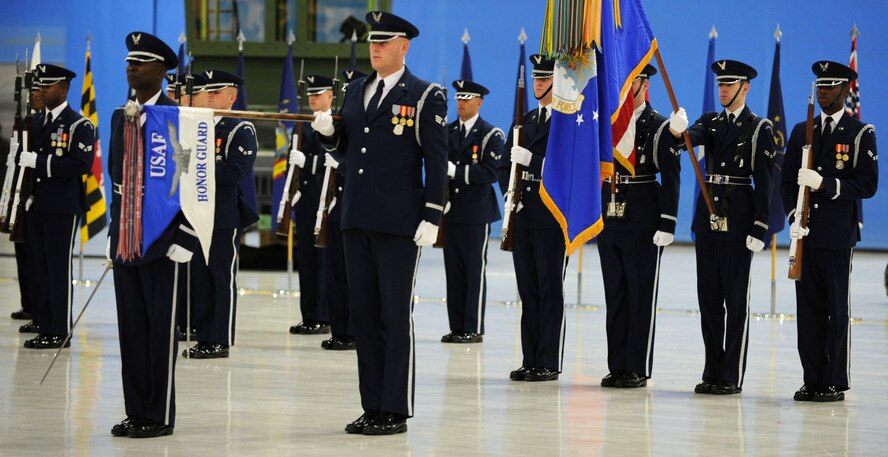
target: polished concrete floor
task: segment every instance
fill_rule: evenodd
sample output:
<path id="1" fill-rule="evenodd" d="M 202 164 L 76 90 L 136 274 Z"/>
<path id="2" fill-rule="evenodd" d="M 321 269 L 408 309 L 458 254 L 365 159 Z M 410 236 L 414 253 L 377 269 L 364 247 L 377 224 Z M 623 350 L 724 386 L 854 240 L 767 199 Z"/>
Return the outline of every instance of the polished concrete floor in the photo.
<path id="1" fill-rule="evenodd" d="M 287 327 L 300 320 L 297 295 L 275 293 L 288 284 L 284 274 L 242 272 L 236 344 L 229 359 L 205 361 L 179 359 L 176 373 L 178 418 L 174 436 L 147 440 L 110 437 L 109 428 L 124 416 L 112 282 L 102 284 L 77 330 L 71 349 L 63 351 L 44 385 L 37 386 L 55 351 L 22 349 L 25 336 L 16 333 L 21 321 L 9 320 L 8 313 L 19 307 L 13 257 L 0 256 L 0 456 L 63 455 L 337 455 L 472 455 L 641 455 L 886 455 L 888 412 L 888 305 L 881 279 L 888 256 L 883 253 L 856 253 L 852 281 L 852 315 L 858 319 L 852 329 L 852 387 L 845 402 L 826 404 L 792 402 L 792 395 L 802 382 L 797 353 L 792 284 L 783 278 L 777 282 L 776 309 L 784 318 L 765 318 L 771 312 L 770 255 L 760 254 L 754 259 L 751 338 L 747 376 L 742 395 L 725 397 L 701 396 L 691 393 L 702 372 L 703 354 L 696 303 L 693 249 L 687 246 L 668 247 L 663 257 L 653 379 L 645 389 L 604 391 L 597 383 L 606 372 L 603 293 L 595 245 L 586 247 L 582 275 L 578 273 L 579 256 L 572 257 L 566 283 L 568 325 L 564 372 L 557 382 L 517 383 L 508 381 L 508 372 L 520 365 L 519 317 L 510 257 L 491 247 L 485 343 L 473 345 L 442 345 L 438 338 L 447 331 L 442 253 L 424 248 L 416 291 L 420 298 L 415 310 L 417 369 L 415 418 L 409 420 L 409 433 L 386 437 L 347 436 L 342 427 L 359 414 L 355 354 L 320 350 L 321 336 L 289 336 Z M 97 280 L 102 269 L 98 257 L 84 260 L 84 279 Z M 81 285 L 75 291 L 76 313 L 92 289 Z M 785 251 L 779 251 L 779 278 L 785 277 Z M 0 252 L 12 251 L 4 241 Z"/>

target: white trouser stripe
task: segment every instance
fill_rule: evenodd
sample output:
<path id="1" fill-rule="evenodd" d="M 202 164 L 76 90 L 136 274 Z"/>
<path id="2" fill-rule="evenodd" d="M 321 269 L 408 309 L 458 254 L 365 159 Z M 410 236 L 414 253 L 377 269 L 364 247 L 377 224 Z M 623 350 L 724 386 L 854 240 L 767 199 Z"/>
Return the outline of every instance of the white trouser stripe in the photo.
<path id="1" fill-rule="evenodd" d="M 563 285 L 566 274 L 568 257 L 565 250 L 565 254 L 563 260 L 563 264 L 561 292 L 562 296 L 562 321 L 559 336 L 559 345 L 558 372 L 562 372 L 564 349 L 564 343 L 566 328 L 566 319 L 564 307 L 564 289 Z"/>
<path id="2" fill-rule="evenodd" d="M 168 377 L 166 391 L 166 399 L 164 424 L 170 424 L 170 415 L 171 395 L 173 386 L 174 364 L 176 352 L 175 347 L 175 339 L 178 337 L 175 331 L 176 319 L 177 289 L 178 283 L 179 264 L 174 262 L 173 289 L 171 300 L 172 304 L 171 309 L 169 335 L 170 335 L 168 353 L 169 351 L 168 362 Z"/>
<path id="3" fill-rule="evenodd" d="M 750 309 L 751 274 L 752 257 L 755 255 L 751 255 L 748 267 L 749 274 L 747 286 L 745 318 L 739 356 L 738 359 L 738 381 L 737 385 L 738 387 L 742 386 L 744 377 L 744 369 L 743 369 L 747 347 L 750 316 L 749 317 Z"/>
<path id="4" fill-rule="evenodd" d="M 78 227 L 78 216 L 73 216 L 73 221 L 71 237 L 69 245 L 67 267 L 68 265 L 67 284 L 67 290 L 66 323 L 67 333 L 70 333 L 72 329 L 73 295 L 72 289 L 73 285 L 72 258 L 76 235 Z"/>
<path id="5" fill-rule="evenodd" d="M 479 274 L 479 287 L 477 309 L 477 324 L 476 333 L 481 334 L 482 329 L 483 309 L 484 304 L 483 302 L 485 286 L 484 279 L 486 268 L 486 255 L 488 247 L 490 228 L 489 224 L 485 224 L 484 232 L 485 236 L 481 252 L 481 266 Z"/>
<path id="6" fill-rule="evenodd" d="M 232 236 L 232 259 L 230 267 L 229 294 L 229 301 L 228 308 L 229 306 L 228 329 L 228 344 L 230 347 L 233 343 L 234 306 L 235 282 L 237 255 L 236 243 L 237 239 L 237 229 L 234 229 Z"/>
<path id="7" fill-rule="evenodd" d="M 645 360 L 645 376 L 650 377 L 652 368 L 651 365 L 651 356 L 653 341 L 657 305 L 658 293 L 658 286 L 660 263 L 663 247 L 657 247 L 657 257 L 655 269 L 655 274 L 653 286 L 653 294 L 652 298 L 650 322 L 648 332 L 648 339 Z"/>
<path id="8" fill-rule="evenodd" d="M 414 352 L 415 348 L 414 335 L 414 324 L 412 314 L 415 298 L 415 287 L 417 274 L 421 253 L 421 247 L 417 247 L 417 251 L 413 276 L 410 298 L 410 305 L 408 310 L 409 328 L 409 348 L 407 391 L 406 402 L 409 416 L 413 416 L 413 405 L 412 401 L 413 395 Z"/>
<path id="9" fill-rule="evenodd" d="M 848 299 L 847 306 L 848 311 L 847 320 L 846 353 L 846 376 L 848 385 L 843 387 L 850 387 L 851 381 L 850 371 L 851 369 L 851 314 L 850 288 L 851 264 L 853 261 L 853 247 L 850 252 L 849 263 L 848 282 L 847 301 Z"/>

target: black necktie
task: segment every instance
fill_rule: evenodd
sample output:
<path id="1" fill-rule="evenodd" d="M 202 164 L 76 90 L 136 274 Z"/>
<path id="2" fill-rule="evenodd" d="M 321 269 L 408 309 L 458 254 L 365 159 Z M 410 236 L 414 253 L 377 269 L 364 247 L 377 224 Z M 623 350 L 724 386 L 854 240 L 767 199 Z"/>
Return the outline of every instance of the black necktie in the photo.
<path id="1" fill-rule="evenodd" d="M 538 119 L 538 123 L 539 125 L 543 125 L 546 121 L 547 113 L 547 108 L 545 107 L 541 107 L 540 110 L 540 114 Z"/>
<path id="2" fill-rule="evenodd" d="M 459 141 L 460 149 L 464 143 L 466 135 L 465 123 L 460 123 L 460 137 Z"/>
<path id="3" fill-rule="evenodd" d="M 735 122 L 735 115 L 732 113 L 730 113 L 728 117 L 729 121 L 729 124 L 734 124 Z"/>
<path id="4" fill-rule="evenodd" d="M 830 134 L 832 129 L 831 126 L 833 119 L 830 117 L 826 117 L 823 127 L 821 139 L 821 143 L 825 143 Z"/>
<path id="5" fill-rule="evenodd" d="M 378 83 L 377 88 L 374 94 L 369 101 L 366 111 L 367 113 L 367 117 L 370 118 L 374 116 L 380 103 L 382 95 L 384 88 L 384 80 L 380 79 Z"/>
<path id="6" fill-rule="evenodd" d="M 49 125 L 52 121 L 52 112 L 48 111 L 47 110 L 44 120 L 44 126 Z"/>

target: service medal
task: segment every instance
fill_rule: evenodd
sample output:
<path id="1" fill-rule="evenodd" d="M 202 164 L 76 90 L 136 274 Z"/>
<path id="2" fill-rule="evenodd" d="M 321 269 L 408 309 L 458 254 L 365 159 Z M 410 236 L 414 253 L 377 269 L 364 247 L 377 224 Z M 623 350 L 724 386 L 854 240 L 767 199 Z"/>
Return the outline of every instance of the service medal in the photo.
<path id="1" fill-rule="evenodd" d="M 407 124 L 407 119 L 403 118 L 401 118 L 399 122 L 400 126 L 401 124 L 402 126 Z"/>
<path id="2" fill-rule="evenodd" d="M 397 125 L 399 122 L 399 117 L 397 116 L 393 116 L 391 120 L 391 121 L 393 125 Z"/>
<path id="3" fill-rule="evenodd" d="M 844 154 L 842 157 L 843 162 L 844 161 L 848 161 L 849 160 L 849 156 L 848 154 Z"/>
<path id="4" fill-rule="evenodd" d="M 51 143 L 51 147 L 55 147 L 56 145 L 56 141 L 52 141 Z"/>
<path id="5" fill-rule="evenodd" d="M 56 153 L 56 156 L 62 156 L 63 153 L 62 149 L 57 149 L 55 153 Z"/>
<path id="6" fill-rule="evenodd" d="M 407 127 L 412 127 L 414 124 L 414 122 L 412 118 L 409 119 L 408 118 L 406 123 Z"/>
<path id="7" fill-rule="evenodd" d="M 837 160 L 836 163 L 835 168 L 838 170 L 842 170 L 844 167 L 844 161 L 840 160 Z"/>
<path id="8" fill-rule="evenodd" d="M 399 136 L 403 134 L 404 126 L 400 124 L 398 124 L 394 126 L 393 131 L 394 134 Z"/>

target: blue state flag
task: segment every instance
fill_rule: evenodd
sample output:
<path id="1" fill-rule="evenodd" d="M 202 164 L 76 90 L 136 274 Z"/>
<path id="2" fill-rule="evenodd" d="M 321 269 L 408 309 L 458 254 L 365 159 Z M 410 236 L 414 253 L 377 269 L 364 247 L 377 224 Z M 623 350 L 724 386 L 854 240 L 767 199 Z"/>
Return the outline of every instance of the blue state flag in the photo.
<path id="1" fill-rule="evenodd" d="M 782 92 L 780 78 L 780 52 L 781 46 L 779 39 L 776 43 L 772 70 L 767 117 L 773 124 L 774 141 L 776 149 L 776 153 L 772 173 L 772 183 L 781 183 L 782 167 L 785 153 L 787 134 L 787 124 L 785 119 Z M 783 202 L 780 193 L 780 184 L 771 186 L 770 205 L 770 217 L 768 225 L 767 235 L 764 241 L 766 248 L 770 246 L 774 234 L 778 233 L 783 230 L 785 223 Z"/>
<path id="2" fill-rule="evenodd" d="M 518 62 L 518 66 L 516 72 L 516 81 L 515 86 L 517 86 L 519 80 L 529 81 L 527 69 L 527 64 L 528 60 L 525 53 L 525 42 L 527 37 L 523 27 L 518 38 L 520 43 L 520 49 Z M 520 106 L 528 107 L 528 95 L 526 90 L 522 92 L 524 99 Z M 513 113 L 517 112 L 519 91 L 515 91 L 516 93 L 514 102 Z M 530 90 L 532 93 L 532 83 L 530 86 Z"/>
<path id="3" fill-rule="evenodd" d="M 461 65 L 460 80 L 473 81 L 473 75 L 470 55 L 468 45 L 470 38 L 466 29 L 462 38 L 464 45 L 462 60 Z"/>
<path id="4" fill-rule="evenodd" d="M 279 205 L 284 191 L 289 145 L 288 133 L 293 129 L 295 122 L 291 121 L 279 121 L 275 131 L 275 158 L 272 173 L 273 180 L 271 217 L 272 231 L 276 230 L 277 226 L 276 217 Z M 279 104 L 279 112 L 286 113 L 298 113 L 298 105 L 293 66 L 292 49 L 292 43 L 289 47 L 287 56 L 285 60 L 280 89 Z"/>
<path id="5" fill-rule="evenodd" d="M 153 243 L 167 228 L 181 210 L 196 233 L 207 260 L 213 232 L 215 205 L 215 168 L 213 111 L 205 108 L 181 108 L 177 106 L 148 105 L 143 108 L 146 116 L 144 144 L 144 186 L 142 216 L 142 252 L 146 252 Z"/>

